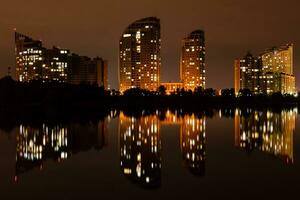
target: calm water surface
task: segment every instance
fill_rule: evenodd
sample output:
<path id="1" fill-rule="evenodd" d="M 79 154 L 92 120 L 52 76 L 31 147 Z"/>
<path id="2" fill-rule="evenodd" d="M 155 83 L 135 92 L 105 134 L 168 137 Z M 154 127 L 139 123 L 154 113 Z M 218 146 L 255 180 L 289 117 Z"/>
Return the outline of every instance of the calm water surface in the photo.
<path id="1" fill-rule="evenodd" d="M 256 111 L 249 109 L 244 111 L 232 110 L 224 112 L 217 111 L 213 117 L 195 113 L 184 114 L 179 111 L 173 112 L 169 111 L 138 115 L 129 115 L 122 112 L 113 112 L 103 120 L 81 123 L 77 122 L 65 124 L 54 123 L 22 124 L 11 130 L 0 130 L 0 199 L 99 199 L 103 198 L 116 199 L 165 199 L 169 198 L 180 199 L 190 198 L 199 199 L 253 199 L 286 199 L 290 197 L 297 197 L 300 186 L 300 123 L 296 109 L 276 112 L 266 111 Z"/>

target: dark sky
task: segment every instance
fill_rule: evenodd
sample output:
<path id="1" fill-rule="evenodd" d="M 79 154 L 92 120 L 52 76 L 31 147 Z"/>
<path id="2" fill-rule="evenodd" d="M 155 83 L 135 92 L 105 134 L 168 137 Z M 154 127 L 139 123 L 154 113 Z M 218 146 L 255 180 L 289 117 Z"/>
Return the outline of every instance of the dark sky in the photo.
<path id="1" fill-rule="evenodd" d="M 6 75 L 8 66 L 14 66 L 14 52 L 13 29 L 17 27 L 18 31 L 42 40 L 48 48 L 54 45 L 69 49 L 73 52 L 92 57 L 101 56 L 109 61 L 109 83 L 113 89 L 117 87 L 118 47 L 119 38 L 125 28 L 134 21 L 140 18 L 151 16 L 155 16 L 161 19 L 162 29 L 162 57 L 163 63 L 161 71 L 162 81 L 179 81 L 179 64 L 181 39 L 194 29 L 204 29 L 206 33 L 207 63 L 207 86 L 215 88 L 233 87 L 233 60 L 244 55 L 248 49 L 257 54 L 266 48 L 290 42 L 294 42 L 294 66 L 296 78 L 300 73 L 299 67 L 300 63 L 300 17 L 299 12 L 300 0 L 171 0 L 42 0 L 2 0 L 0 4 L 0 76 Z M 297 78 L 297 87 L 300 88 L 300 82 Z"/>

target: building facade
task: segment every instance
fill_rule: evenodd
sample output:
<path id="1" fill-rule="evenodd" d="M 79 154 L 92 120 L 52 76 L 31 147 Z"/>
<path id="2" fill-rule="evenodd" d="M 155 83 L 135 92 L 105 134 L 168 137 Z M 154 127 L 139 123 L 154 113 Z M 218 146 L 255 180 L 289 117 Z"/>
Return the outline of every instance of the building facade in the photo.
<path id="1" fill-rule="evenodd" d="M 97 57 L 93 59 L 87 57 L 75 55 L 70 53 L 70 50 L 54 47 L 51 49 L 44 48 L 41 41 L 33 39 L 31 37 L 15 32 L 15 45 L 16 67 L 16 79 L 21 82 L 29 82 L 35 80 L 40 80 L 44 82 L 51 82 L 51 81 L 75 84 L 85 83 L 92 84 L 97 84 L 98 86 L 102 86 L 107 90 L 107 61 Z"/>
<path id="2" fill-rule="evenodd" d="M 42 78 L 41 77 L 42 71 L 42 67 L 44 60 L 45 56 L 45 50 L 42 46 L 42 42 L 37 40 L 35 40 L 27 36 L 23 35 L 19 33 L 15 33 L 15 45 L 16 67 L 16 77 L 20 82 L 33 80 Z"/>
<path id="3" fill-rule="evenodd" d="M 257 94 L 261 92 L 260 75 L 262 71 L 261 68 L 261 64 L 260 60 L 256 58 L 249 52 L 244 56 L 244 58 L 243 59 L 239 59 L 235 60 L 234 66 L 235 70 L 235 91 L 237 95 L 241 88 L 242 89 L 249 89 L 252 93 Z"/>
<path id="4" fill-rule="evenodd" d="M 183 83 L 184 89 L 193 91 L 195 88 L 200 87 L 205 88 L 206 84 L 205 67 L 205 42 L 204 31 L 200 30 L 196 30 L 189 34 L 188 37 L 184 38 L 182 42 L 181 60 L 180 67 L 180 73 L 181 79 Z"/>
<path id="5" fill-rule="evenodd" d="M 160 76 L 161 58 L 160 51 L 161 47 L 160 28 L 160 20 L 154 17 L 149 17 L 136 21 L 125 29 L 120 39 L 119 48 L 119 80 L 120 84 L 119 88 L 121 93 L 131 88 L 140 87 L 138 88 L 146 89 L 152 91 L 156 91 L 160 84 Z"/>
<path id="6" fill-rule="evenodd" d="M 276 47 L 267 50 L 261 54 L 256 58 L 249 53 L 242 59 L 235 60 L 234 66 L 235 80 L 235 90 L 236 94 L 242 89 L 248 89 L 254 94 L 258 94 L 262 93 L 266 94 L 270 94 L 279 92 L 283 94 L 296 94 L 295 80 L 295 76 L 293 74 L 293 44 L 289 44 L 276 48 Z"/>
<path id="7" fill-rule="evenodd" d="M 107 79 L 107 70 L 108 72 L 107 65 L 107 61 L 106 61 L 101 58 L 97 57 L 93 59 L 90 58 L 85 56 L 81 56 L 74 54 L 72 54 L 71 58 L 71 62 L 69 82 L 72 84 L 86 84 L 97 85 L 100 87 L 104 87 L 106 90 L 108 86 Z"/>
<path id="8" fill-rule="evenodd" d="M 240 64 L 240 60 L 238 59 L 237 58 L 234 62 L 234 83 L 235 93 L 237 96 L 241 88 L 241 79 L 240 66 L 241 68 Z"/>
<path id="9" fill-rule="evenodd" d="M 51 48 L 53 49 L 46 49 L 45 58 L 45 62 L 42 63 L 42 75 L 41 79 L 45 81 L 53 81 L 64 82 L 68 82 L 68 70 L 70 67 L 70 51 L 66 49 L 60 49 L 56 47 Z"/>
<path id="10" fill-rule="evenodd" d="M 267 94 L 270 94 L 276 92 L 280 92 L 283 94 L 292 94 L 296 93 L 295 78 L 293 71 L 293 44 L 288 44 L 280 47 L 274 47 L 270 49 L 265 50 L 260 56 L 262 61 L 262 68 L 263 74 L 267 75 L 262 77 L 262 85 Z"/>

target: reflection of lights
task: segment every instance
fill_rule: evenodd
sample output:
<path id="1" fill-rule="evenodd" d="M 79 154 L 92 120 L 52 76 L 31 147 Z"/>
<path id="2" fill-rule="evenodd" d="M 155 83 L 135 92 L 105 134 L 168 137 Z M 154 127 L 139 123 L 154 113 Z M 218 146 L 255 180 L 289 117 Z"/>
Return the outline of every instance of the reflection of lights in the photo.
<path id="1" fill-rule="evenodd" d="M 131 174 L 131 169 L 125 168 L 124 169 L 124 174 Z"/>
<path id="2" fill-rule="evenodd" d="M 57 126 L 52 128 L 49 127 L 42 123 L 42 126 L 38 128 L 33 128 L 29 126 L 20 125 L 19 130 L 16 136 L 17 138 L 17 143 L 16 152 L 17 150 L 16 159 L 16 167 L 17 171 L 16 174 L 24 172 L 24 168 L 28 170 L 34 167 L 39 167 L 40 171 L 43 168 L 42 161 L 47 158 L 55 155 L 55 158 L 59 161 L 62 159 L 67 159 L 69 154 L 61 149 L 66 148 L 67 142 L 67 132 L 65 128 L 61 128 Z M 49 134 L 51 131 L 51 137 Z"/>
<path id="3" fill-rule="evenodd" d="M 128 118 L 122 113 L 120 113 L 120 142 L 121 162 L 121 166 L 125 175 L 127 175 L 131 178 L 142 183 L 150 184 L 154 183 L 159 180 L 160 168 L 160 151 L 159 126 L 159 120 L 157 116 L 147 116 L 136 119 L 132 117 Z M 130 135 L 127 134 L 128 127 L 130 130 Z"/>
<path id="4" fill-rule="evenodd" d="M 258 149 L 265 152 L 272 154 L 276 156 L 287 158 L 289 161 L 293 162 L 293 136 L 295 129 L 295 125 L 297 113 L 296 110 L 290 110 L 288 111 L 283 111 L 280 113 L 275 113 L 270 111 L 264 112 L 259 112 L 255 111 L 251 113 L 249 117 L 245 117 L 237 115 L 235 117 L 236 126 L 235 127 L 236 141 L 236 145 L 242 148 L 249 150 Z"/>
<path id="5" fill-rule="evenodd" d="M 104 145 L 103 136 L 105 129 L 105 124 L 101 121 L 97 124 L 91 123 L 93 124 L 88 123 L 87 125 L 75 124 L 68 125 L 67 128 L 60 125 L 51 126 L 44 124 L 37 127 L 33 127 L 26 125 L 22 125 L 17 129 L 16 138 L 16 175 L 23 173 L 32 169 L 36 167 L 42 168 L 43 161 L 51 158 L 59 162 L 69 158 L 72 154 L 71 152 L 76 153 L 83 148 L 86 150 L 87 146 L 86 142 L 83 143 L 84 146 L 78 146 L 77 144 L 81 144 L 82 139 L 86 139 L 83 141 L 89 141 L 90 148 L 94 148 L 98 150 L 100 148 Z M 72 133 L 72 140 L 76 145 L 68 145 L 68 138 L 70 139 L 71 134 L 68 133 L 70 129 Z M 93 140 L 97 138 L 97 141 Z"/>
<path id="6" fill-rule="evenodd" d="M 190 115 L 192 116 L 184 116 L 183 118 L 183 122 L 181 130 L 181 144 L 182 152 L 184 156 L 184 159 L 186 164 L 193 174 L 200 175 L 202 175 L 206 172 L 204 172 L 205 150 L 205 128 L 206 126 L 205 119 L 198 118 L 194 115 Z"/>
<path id="7" fill-rule="evenodd" d="M 160 121 L 158 116 L 144 116 L 140 118 L 127 117 L 122 113 L 120 113 L 120 158 L 121 160 L 120 165 L 124 174 L 137 181 L 147 181 L 146 177 L 148 177 L 149 184 L 154 182 L 160 177 L 156 174 L 160 174 L 161 165 L 160 150 L 161 152 L 160 131 L 160 126 L 163 124 L 181 124 L 181 145 L 185 161 L 192 173 L 199 174 L 204 174 L 205 148 L 205 134 L 206 120 L 193 115 L 180 117 L 168 110 L 165 114 L 164 120 Z M 128 136 L 128 130 L 130 130 L 130 136 Z"/>

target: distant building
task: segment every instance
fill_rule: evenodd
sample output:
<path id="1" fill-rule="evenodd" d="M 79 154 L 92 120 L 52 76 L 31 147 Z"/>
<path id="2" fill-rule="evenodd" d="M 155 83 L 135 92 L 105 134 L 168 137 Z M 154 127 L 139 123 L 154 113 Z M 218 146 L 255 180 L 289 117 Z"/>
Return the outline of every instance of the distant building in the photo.
<path id="1" fill-rule="evenodd" d="M 252 93 L 256 94 L 261 93 L 260 83 L 260 79 L 259 78 L 262 71 L 261 68 L 261 62 L 250 53 L 248 52 L 243 59 L 239 59 L 235 61 L 235 90 L 236 94 L 238 93 L 240 89 L 249 89 Z"/>
<path id="2" fill-rule="evenodd" d="M 21 82 L 33 80 L 37 79 L 41 79 L 42 71 L 43 59 L 45 59 L 45 50 L 42 46 L 42 42 L 37 40 L 35 40 L 29 37 L 16 32 L 15 35 L 15 45 L 16 67 L 16 76 L 17 80 L 21 81 Z"/>
<path id="3" fill-rule="evenodd" d="M 93 85 L 98 84 L 96 85 L 101 86 L 107 89 L 108 85 L 107 80 L 107 61 L 106 61 L 101 58 L 96 58 L 92 59 L 88 57 L 84 56 L 80 56 L 75 54 L 72 54 L 71 59 L 71 64 L 69 82 L 72 84 L 79 84 L 84 83 Z"/>
<path id="4" fill-rule="evenodd" d="M 249 52 L 243 59 L 236 60 L 234 64 L 235 82 L 235 92 L 238 93 L 242 89 L 249 89 L 253 94 L 257 94 L 261 93 L 270 94 L 277 92 L 284 94 L 296 94 L 295 80 L 295 76 L 293 74 L 293 44 L 289 44 L 281 47 L 269 49 L 264 52 L 257 58 L 253 57 Z"/>
<path id="5" fill-rule="evenodd" d="M 234 83 L 235 93 L 237 96 L 241 88 L 241 80 L 240 65 L 240 60 L 238 59 L 234 61 Z"/>
<path id="6" fill-rule="evenodd" d="M 204 31 L 200 30 L 196 30 L 189 34 L 188 37 L 184 38 L 182 42 L 181 60 L 180 67 L 180 73 L 181 79 L 183 83 L 184 89 L 194 91 L 195 88 L 200 87 L 205 88 L 206 84 L 205 67 L 205 42 Z"/>
<path id="7" fill-rule="evenodd" d="M 173 93 L 176 93 L 177 91 L 182 89 L 183 87 L 183 83 L 181 82 L 165 82 L 160 84 L 166 88 L 166 94 L 169 95 Z"/>
<path id="8" fill-rule="evenodd" d="M 44 82 L 54 81 L 75 84 L 83 83 L 96 84 L 99 86 L 104 86 L 107 90 L 107 62 L 100 58 L 91 59 L 91 58 L 80 56 L 73 54 L 71 55 L 70 51 L 66 49 L 62 49 L 55 47 L 48 49 L 44 47 L 41 41 L 32 39 L 32 38 L 16 32 L 15 37 L 16 70 L 16 79 L 21 82 L 28 82 L 34 80 L 41 80 Z"/>
<path id="9" fill-rule="evenodd" d="M 66 49 L 61 49 L 54 47 L 51 49 L 47 49 L 45 50 L 45 54 L 44 56 L 45 62 L 42 63 L 42 75 L 41 79 L 45 81 L 53 81 L 64 82 L 68 82 L 68 72 L 70 60 L 70 51 Z"/>
<path id="10" fill-rule="evenodd" d="M 264 76 L 261 77 L 263 81 L 262 84 L 265 91 L 269 94 L 276 92 L 280 92 L 283 94 L 292 94 L 296 93 L 295 78 L 293 74 L 293 44 L 289 44 L 279 47 L 275 47 L 267 50 L 260 55 L 262 62 L 262 69 Z"/>
<path id="11" fill-rule="evenodd" d="M 120 39 L 119 50 L 119 76 L 120 86 L 119 88 L 121 93 L 128 89 L 137 87 L 148 90 L 152 91 L 156 91 L 160 84 L 160 76 L 161 58 L 160 51 L 161 47 L 160 28 L 160 20 L 154 17 L 149 17 L 136 21 L 128 27 L 123 33 Z"/>
<path id="12" fill-rule="evenodd" d="M 35 80 L 52 81 L 67 82 L 67 78 L 68 58 L 69 50 L 61 49 L 54 47 L 51 49 L 47 49 L 42 46 L 42 42 L 31 38 L 22 34 L 15 32 L 15 43 L 16 65 L 16 77 L 18 81 L 25 82 Z"/>

